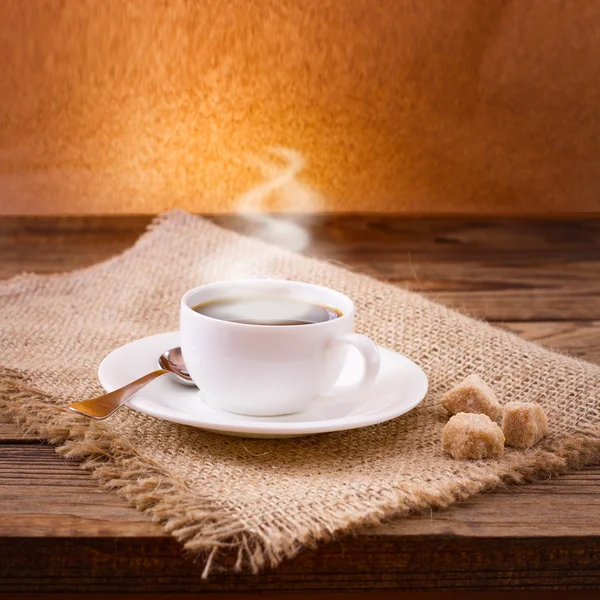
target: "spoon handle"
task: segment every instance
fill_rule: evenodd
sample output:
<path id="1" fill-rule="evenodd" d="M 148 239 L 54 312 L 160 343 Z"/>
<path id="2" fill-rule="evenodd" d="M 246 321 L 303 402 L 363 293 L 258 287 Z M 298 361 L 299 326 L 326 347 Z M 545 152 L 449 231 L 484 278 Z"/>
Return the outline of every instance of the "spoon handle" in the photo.
<path id="1" fill-rule="evenodd" d="M 167 370 L 159 369 L 144 376 L 118 389 L 104 395 L 91 399 L 69 404 L 68 409 L 96 420 L 102 420 L 108 417 L 135 395 L 140 390 L 149 383 L 168 372 Z"/>

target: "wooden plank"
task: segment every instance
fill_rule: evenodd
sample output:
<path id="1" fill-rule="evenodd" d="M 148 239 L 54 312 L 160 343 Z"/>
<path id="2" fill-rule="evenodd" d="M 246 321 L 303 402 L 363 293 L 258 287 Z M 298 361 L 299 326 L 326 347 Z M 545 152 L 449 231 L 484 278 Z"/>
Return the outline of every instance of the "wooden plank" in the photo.
<path id="1" fill-rule="evenodd" d="M 5 537 L 140 537 L 162 537 L 162 531 L 141 513 L 128 507 L 116 494 L 103 492 L 87 471 L 82 470 L 77 461 L 67 461 L 57 455 L 52 446 L 41 444 L 28 446 L 4 444 L 0 446 L 0 536 Z M 416 536 L 441 535 L 498 538 L 542 537 L 547 538 L 600 536 L 600 476 L 600 465 L 529 486 L 508 486 L 490 494 L 479 495 L 441 511 L 428 512 L 379 527 L 362 530 L 363 534 Z"/>
<path id="2" fill-rule="evenodd" d="M 330 591 L 309 593 L 311 600 L 361 600 L 370 599 L 376 596 L 369 590 L 348 592 L 334 592 Z M 566 594 L 559 592 L 537 591 L 512 592 L 511 600 L 564 600 Z M 263 600 L 267 599 L 286 600 L 299 600 L 299 594 L 295 592 L 263 592 L 244 592 L 243 600 Z M 5 596 L 2 600 L 65 600 L 65 596 L 59 593 L 26 593 L 22 594 Z M 145 593 L 142 598 L 154 600 L 191 600 L 198 595 L 183 593 Z M 439 591 L 402 591 L 402 600 L 440 600 Z M 474 592 L 456 591 L 444 593 L 444 600 L 459 600 L 478 599 L 483 597 L 482 593 Z M 217 600 L 239 600 L 241 594 L 234 592 L 208 592 L 201 597 Z M 107 596 L 102 593 L 69 593 L 67 600 L 107 600 Z M 398 592 L 377 590 L 376 600 L 398 600 Z M 577 590 L 577 600 L 597 600 L 597 592 Z M 487 590 L 484 592 L 486 600 L 505 600 L 506 596 L 505 592 L 495 592 Z M 139 594 L 133 593 L 118 594 L 115 600 L 140 600 Z"/>
<path id="3" fill-rule="evenodd" d="M 594 538 L 489 539 L 485 540 L 442 536 L 415 537 L 393 536 L 361 536 L 332 542 L 312 551 L 301 552 L 295 559 L 286 561 L 276 569 L 253 575 L 246 573 L 216 574 L 206 581 L 201 579 L 202 564 L 183 558 L 176 542 L 170 538 L 153 538 L 96 539 L 93 544 L 78 539 L 58 538 L 10 538 L 5 541 L 0 559 L 0 593 L 21 592 L 164 592 L 223 592 L 227 591 L 302 592 L 369 590 L 430 590 L 451 589 L 474 590 L 490 589 L 565 590 L 596 589 L 600 586 L 600 543 Z"/>
<path id="4" fill-rule="evenodd" d="M 559 257 L 570 260 L 597 261 L 600 250 L 600 216 L 580 218 L 564 216 L 559 219 L 500 218 L 496 219 L 459 216 L 436 217 L 428 216 L 403 216 L 368 214 L 338 214 L 319 213 L 308 216 L 289 214 L 276 216 L 303 225 L 311 234 L 310 250 L 328 254 L 332 252 L 358 256 L 378 249 L 385 258 L 388 249 L 397 254 L 432 258 L 439 263 L 456 257 L 468 260 L 476 258 L 492 258 L 500 262 L 517 261 L 523 262 L 532 257 L 536 260 Z M 152 215 L 104 216 L 4 216 L 0 217 L 0 239 L 4 250 L 13 249 L 23 243 L 21 258 L 43 259 L 39 249 L 24 243 L 39 240 L 50 243 L 59 251 L 74 243 L 81 246 L 83 255 L 104 250 L 97 248 L 99 240 L 105 247 L 104 253 L 111 251 L 110 244 L 123 248 L 134 242 L 152 220 Z M 250 235 L 257 235 L 258 231 L 251 223 L 236 215 L 204 216 L 219 226 Z M 65 253 L 65 260 L 79 260 L 76 256 Z M 69 266 L 55 265 L 54 271 L 66 270 Z"/>
<path id="5" fill-rule="evenodd" d="M 150 216 L 116 218 L 108 216 L 95 218 L 83 217 L 58 217 L 49 219 L 44 217 L 0 217 L 0 280 L 14 276 L 24 272 L 33 272 L 42 274 L 66 271 L 86 267 L 109 258 L 134 244 L 136 240 L 151 220 Z"/>
<path id="6" fill-rule="evenodd" d="M 484 539 L 556 537 L 600 537 L 600 467 L 592 466 L 578 472 L 551 479 L 537 484 L 500 488 L 490 494 L 479 495 L 440 511 L 433 511 L 397 520 L 375 528 L 361 529 L 357 533 L 364 534 L 416 536 L 435 535 L 445 535 Z"/>
<path id="7" fill-rule="evenodd" d="M 58 456 L 52 446 L 38 443 L 33 445 L 0 444 L 0 537 L 132 537 L 136 536 L 155 537 L 163 536 L 162 530 L 143 514 L 129 506 L 114 493 L 103 492 L 89 472 L 81 469 L 79 462 L 66 460 Z"/>
<path id="8" fill-rule="evenodd" d="M 205 583 L 199 576 L 200 566 L 182 557 L 178 544 L 114 494 L 100 491 L 95 481 L 74 462 L 64 461 L 49 447 L 0 418 L 0 592 L 43 591 L 145 592 L 254 590 L 280 592 L 290 590 L 533 588 L 600 588 L 600 468 L 593 468 L 535 485 L 506 488 L 491 494 L 477 496 L 443 511 L 401 519 L 299 555 L 276 570 L 259 575 L 218 576 Z M 401 284 L 480 316 L 504 321 L 500 325 L 524 337 L 599 362 L 597 331 L 600 315 L 597 275 L 600 263 L 600 221 L 548 221 L 464 219 L 398 219 L 369 215 L 322 216 L 307 223 L 314 240 L 307 253 L 343 262 L 353 267 Z M 51 272 L 87 266 L 130 247 L 149 221 L 149 217 L 89 218 L 0 218 L 0 278 L 23 271 Z M 234 229 L 245 231 L 248 224 L 234 217 L 219 217 L 214 220 Z"/>
<path id="9" fill-rule="evenodd" d="M 9 416 L 0 411 L 0 444 L 5 443 L 9 443 L 13 444 L 18 443 L 35 443 L 39 441 L 39 437 L 32 433 L 26 431 L 21 427 L 12 422 Z"/>
<path id="10" fill-rule="evenodd" d="M 308 227 L 313 240 L 306 253 L 312 256 L 342 262 L 353 268 L 423 293 L 431 298 L 478 317 L 506 321 L 539 320 L 600 320 L 600 281 L 596 275 L 600 270 L 600 220 L 534 221 L 523 219 L 492 220 L 461 218 L 400 218 L 372 215 L 319 215 L 311 218 L 292 216 L 288 217 Z M 10 277 L 22 271 L 51 272 L 83 267 L 107 258 L 131 245 L 149 222 L 149 217 L 62 218 L 58 217 L 2 217 L 0 221 L 0 278 Z M 212 217 L 216 223 L 245 233 L 256 233 L 243 219 L 233 216 Z"/>
<path id="11" fill-rule="evenodd" d="M 0 444 L 5 443 L 36 443 L 39 439 L 37 435 L 23 431 L 21 427 L 13 423 L 0 423 Z M 0 417 L 1 419 L 1 412 Z"/>
<path id="12" fill-rule="evenodd" d="M 107 596 L 103 593 L 76 593 L 68 593 L 68 598 L 59 593 L 20 593 L 13 595 L 4 596 L 2 600 L 107 600 Z M 311 600 L 364 600 L 374 595 L 368 591 L 336 592 L 325 591 L 327 592 L 311 592 Z M 244 592 L 243 600 L 299 600 L 299 594 L 295 592 L 263 592 Z M 144 593 L 143 600 L 192 600 L 199 597 L 197 593 L 192 595 L 186 592 L 179 593 Z M 439 592 L 405 591 L 402 595 L 402 600 L 439 600 Z M 203 599 L 222 600 L 240 600 L 240 594 L 236 592 L 208 592 L 202 595 Z M 399 594 L 394 591 L 378 591 L 376 600 L 397 600 Z M 139 593 L 114 594 L 116 600 L 141 600 Z M 502 591 L 485 595 L 488 600 L 503 600 Z M 578 596 L 578 600 L 596 600 L 596 596 L 584 593 Z M 538 597 L 544 600 L 548 600 L 548 592 L 538 592 L 538 596 L 534 595 L 533 600 Z M 464 592 L 454 592 L 460 594 L 460 599 L 464 600 Z M 451 591 L 449 598 L 458 598 L 458 596 L 453 596 Z M 532 596 L 528 595 L 526 600 L 532 600 Z"/>
<path id="13" fill-rule="evenodd" d="M 497 325 L 510 331 L 525 339 L 539 343 L 544 346 L 558 351 L 593 363 L 600 364 L 600 321 L 567 321 L 551 322 L 547 321 L 531 322 L 502 322 Z"/>

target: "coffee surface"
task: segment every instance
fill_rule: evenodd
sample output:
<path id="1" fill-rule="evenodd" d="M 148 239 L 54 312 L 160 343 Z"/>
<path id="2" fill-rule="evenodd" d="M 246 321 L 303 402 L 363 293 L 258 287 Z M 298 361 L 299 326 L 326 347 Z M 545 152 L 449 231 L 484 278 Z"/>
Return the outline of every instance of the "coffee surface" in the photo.
<path id="1" fill-rule="evenodd" d="M 304 325 L 329 321 L 342 316 L 341 311 L 332 307 L 304 301 L 285 298 L 253 297 L 245 297 L 243 298 L 225 298 L 202 303 L 194 306 L 192 310 L 209 317 L 230 322 L 258 325 L 281 326 Z"/>

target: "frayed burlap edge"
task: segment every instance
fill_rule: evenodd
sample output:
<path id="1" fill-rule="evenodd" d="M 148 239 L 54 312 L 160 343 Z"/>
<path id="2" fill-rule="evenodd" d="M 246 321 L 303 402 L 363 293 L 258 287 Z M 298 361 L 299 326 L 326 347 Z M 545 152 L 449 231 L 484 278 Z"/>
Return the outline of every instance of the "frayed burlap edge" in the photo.
<path id="1" fill-rule="evenodd" d="M 376 511 L 363 500 L 363 506 L 350 505 L 345 515 L 345 523 L 332 530 L 330 523 L 324 523 L 318 536 L 314 534 L 292 543 L 287 541 L 283 531 L 279 540 L 267 539 L 246 530 L 233 514 L 190 491 L 182 480 L 156 463 L 151 457 L 141 455 L 128 443 L 112 434 L 101 426 L 65 409 L 66 401 L 29 387 L 23 373 L 0 368 L 0 407 L 16 424 L 55 445 L 57 453 L 66 458 L 80 460 L 82 468 L 89 470 L 103 488 L 114 490 L 132 506 L 143 512 L 179 541 L 188 552 L 204 560 L 203 578 L 207 577 L 218 563 L 220 552 L 227 550 L 235 554 L 234 570 L 239 571 L 248 568 L 255 573 L 267 566 L 275 567 L 284 559 L 293 557 L 304 547 L 314 548 L 318 543 L 330 540 L 337 534 L 353 532 L 357 527 L 377 525 L 396 517 L 433 508 L 440 509 L 479 493 L 508 484 L 538 481 L 576 469 L 600 460 L 600 430 L 563 437 L 530 453 L 517 455 L 498 475 L 478 475 L 456 491 L 448 485 L 429 489 L 401 484 L 385 506 L 379 506 Z M 372 512 L 370 516 L 357 520 L 355 516 L 357 508 Z M 341 515 L 345 507 L 339 507 Z"/>

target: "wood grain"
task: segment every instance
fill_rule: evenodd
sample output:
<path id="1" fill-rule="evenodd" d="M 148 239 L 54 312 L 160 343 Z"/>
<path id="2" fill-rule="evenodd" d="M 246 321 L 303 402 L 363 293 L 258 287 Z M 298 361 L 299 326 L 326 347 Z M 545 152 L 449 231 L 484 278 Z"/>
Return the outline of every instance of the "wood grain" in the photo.
<path id="1" fill-rule="evenodd" d="M 535 221 L 528 219 L 485 219 L 417 217 L 401 218 L 357 214 L 344 216 L 324 215 L 312 218 L 290 215 L 290 219 L 307 226 L 312 236 L 312 243 L 305 253 L 312 256 L 340 262 L 352 268 L 409 288 L 474 316 L 493 321 L 525 321 L 600 320 L 600 277 L 600 220 L 586 219 Z M 96 218 L 32 217 L 5 217 L 0 220 L 0 279 L 24 272 L 50 273 L 84 267 L 106 259 L 133 244 L 150 221 L 149 217 L 100 217 Z M 214 216 L 215 223 L 246 233 L 252 233 L 252 228 L 239 217 Z"/>
<path id="2" fill-rule="evenodd" d="M 174 539 L 123 538 L 118 540 L 101 538 L 86 543 L 70 538 L 8 539 L 2 547 L 6 557 L 0 564 L 0 583 L 2 592 L 142 592 L 220 592 L 224 591 L 301 592 L 369 590 L 476 590 L 489 589 L 566 590 L 597 589 L 600 585 L 598 566 L 600 547 L 594 538 L 551 540 L 524 538 L 507 545 L 503 540 L 488 539 L 472 541 L 467 538 L 435 536 L 417 538 L 369 536 L 362 536 L 328 544 L 259 575 L 241 573 L 216 575 L 207 581 L 200 579 L 201 565 L 183 557 Z M 35 560 L 35 570 L 28 564 Z"/>
<path id="3" fill-rule="evenodd" d="M 87 472 L 81 469 L 78 461 L 67 461 L 58 456 L 52 446 L 38 442 L 30 445 L 2 443 L 0 447 L 0 537 L 106 537 L 163 536 L 162 530 L 141 513 L 130 507 L 114 494 L 103 492 Z"/>
<path id="4" fill-rule="evenodd" d="M 302 553 L 279 568 L 259 575 L 218 575 L 207 582 L 200 580 L 201 566 L 182 556 L 178 544 L 147 518 L 112 493 L 101 491 L 94 480 L 74 462 L 57 457 L 53 449 L 0 416 L 0 592 L 158 592 L 292 591 L 485 589 L 600 589 L 600 467 L 593 467 L 534 485 L 510 486 L 489 494 L 480 495 L 442 511 L 415 514 Z M 600 221 L 578 219 L 567 221 L 496 220 L 455 218 L 394 218 L 368 215 L 324 216 L 311 219 L 292 217 L 310 228 L 313 241 L 307 253 L 333 259 L 491 320 L 522 337 L 594 362 L 600 362 L 600 287 Z M 131 245 L 149 222 L 150 217 L 52 218 L 0 218 L 0 279 L 12 276 L 24 270 L 49 273 L 84 267 L 105 259 Z M 238 218 L 213 217 L 216 223 L 248 233 L 248 225 Z"/>
<path id="5" fill-rule="evenodd" d="M 508 321 L 500 323 L 499 325 L 525 339 L 539 343 L 547 347 L 561 352 L 593 363 L 600 364 L 600 321 L 593 320 L 591 321 L 562 321 L 554 322 L 550 321 L 528 322 L 524 321 L 514 322 Z"/>
<path id="6" fill-rule="evenodd" d="M 143 514 L 129 507 L 114 494 L 103 492 L 77 461 L 68 461 L 58 456 L 52 446 L 44 444 L 20 445 L 4 443 L 0 448 L 0 537 L 168 537 Z M 444 510 L 418 514 L 379 527 L 360 530 L 362 534 L 392 536 L 452 535 L 485 538 L 543 537 L 548 538 L 600 536 L 600 519 L 590 519 L 590 515 L 600 515 L 600 465 L 533 485 L 521 486 L 508 486 L 489 495 L 480 495 Z"/>

